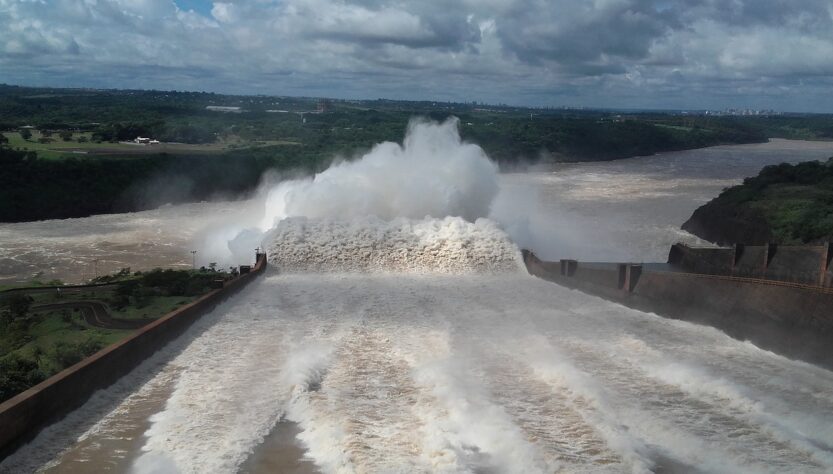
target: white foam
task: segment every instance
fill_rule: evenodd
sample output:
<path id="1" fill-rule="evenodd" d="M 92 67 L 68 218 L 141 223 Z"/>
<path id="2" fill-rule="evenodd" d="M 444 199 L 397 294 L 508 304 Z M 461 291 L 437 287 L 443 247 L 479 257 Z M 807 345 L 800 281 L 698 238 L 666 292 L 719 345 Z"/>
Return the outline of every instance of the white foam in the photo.
<path id="1" fill-rule="evenodd" d="M 303 218 L 289 218 L 282 220 L 270 235 L 272 241 L 267 247 L 270 263 L 285 271 L 365 272 L 369 271 L 463 273 L 520 271 L 520 252 L 506 234 L 493 222 L 482 218 L 472 223 L 457 217 L 438 219 L 412 220 L 401 217 L 387 222 L 373 216 L 351 220 L 314 220 Z"/>

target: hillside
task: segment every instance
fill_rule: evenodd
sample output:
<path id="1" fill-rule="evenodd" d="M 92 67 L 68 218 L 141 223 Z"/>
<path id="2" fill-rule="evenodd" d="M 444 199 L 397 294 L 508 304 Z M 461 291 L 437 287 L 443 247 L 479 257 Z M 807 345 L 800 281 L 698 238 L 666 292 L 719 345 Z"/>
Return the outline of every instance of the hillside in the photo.
<path id="1" fill-rule="evenodd" d="M 792 244 L 816 242 L 833 240 L 833 157 L 826 162 L 805 162 L 794 165 L 786 164 L 766 167 L 755 177 L 745 179 L 743 184 L 729 188 L 713 200 L 696 210 L 682 228 L 706 240 L 723 245 L 743 243 L 752 245 L 770 243 Z"/>

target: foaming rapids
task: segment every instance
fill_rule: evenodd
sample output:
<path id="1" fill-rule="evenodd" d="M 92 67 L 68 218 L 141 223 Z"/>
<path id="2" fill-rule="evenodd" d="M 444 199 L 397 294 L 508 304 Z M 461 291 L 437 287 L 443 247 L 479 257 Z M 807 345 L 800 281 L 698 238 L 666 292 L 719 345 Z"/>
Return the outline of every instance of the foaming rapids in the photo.
<path id="1" fill-rule="evenodd" d="M 272 233 L 273 241 L 267 248 L 270 263 L 286 271 L 311 271 L 366 272 L 370 271 L 459 273 L 516 271 L 519 267 L 518 250 L 505 233 L 492 221 L 480 219 L 472 223 L 457 217 L 417 220 L 402 218 L 385 221 L 374 216 L 351 221 L 323 219 L 289 218 L 282 220 Z"/>
<path id="2" fill-rule="evenodd" d="M 402 144 L 387 142 L 379 144 L 359 159 L 339 163 L 311 178 L 283 181 L 265 192 L 264 213 L 257 223 L 235 231 L 230 241 L 228 229 L 223 231 L 228 249 L 236 259 L 244 258 L 258 245 L 268 250 L 272 264 L 285 271 L 395 272 L 429 272 L 452 273 L 517 271 L 519 252 L 507 234 L 495 223 L 486 219 L 498 191 L 498 169 L 478 145 L 463 142 L 458 132 L 458 119 L 451 118 L 442 123 L 419 120 L 411 120 Z"/>

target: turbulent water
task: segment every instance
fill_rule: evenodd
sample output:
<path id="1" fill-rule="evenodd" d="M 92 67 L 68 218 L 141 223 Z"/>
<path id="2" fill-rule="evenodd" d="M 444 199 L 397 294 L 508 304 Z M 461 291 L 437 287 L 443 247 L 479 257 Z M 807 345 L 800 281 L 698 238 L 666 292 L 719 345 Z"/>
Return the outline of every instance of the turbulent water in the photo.
<path id="1" fill-rule="evenodd" d="M 523 271 L 517 244 L 532 245 L 541 253 L 635 259 L 663 258 L 669 239 L 692 238 L 675 230 L 697 204 L 734 180 L 732 167 L 725 175 L 714 171 L 714 164 L 746 149 L 738 169 L 752 168 L 748 156 L 822 156 L 828 148 L 801 149 L 778 142 L 764 146 L 709 149 L 618 163 L 566 166 L 550 172 L 502 176 L 489 219 L 417 215 L 339 219 L 340 210 L 314 218 L 284 215 L 271 230 L 216 226 L 230 243 L 258 235 L 271 254 L 268 273 L 196 324 L 188 333 L 0 464 L 0 472 L 333 472 L 797 472 L 833 472 L 833 373 L 732 339 L 717 330 L 647 314 L 533 278 Z M 310 192 L 310 182 L 301 182 L 292 192 Z M 465 198 L 450 201 L 465 208 Z"/>
<path id="2" fill-rule="evenodd" d="M 93 463 L 119 471 L 152 472 L 235 472 L 277 425 L 296 423 L 303 457 L 322 472 L 746 472 L 829 472 L 833 464 L 833 376 L 827 371 L 787 359 L 731 339 L 716 330 L 635 311 L 517 273 L 475 275 L 271 273 L 199 325 L 181 353 L 165 363 L 159 355 L 148 364 L 158 373 L 121 402 L 118 396 L 127 386 L 102 394 L 90 405 L 2 465 L 3 472 L 21 472 L 54 458 L 61 462 L 52 469 L 79 472 Z M 133 414 L 156 396 L 161 400 L 147 424 Z M 102 417 L 93 427 L 84 426 L 92 414 Z"/>

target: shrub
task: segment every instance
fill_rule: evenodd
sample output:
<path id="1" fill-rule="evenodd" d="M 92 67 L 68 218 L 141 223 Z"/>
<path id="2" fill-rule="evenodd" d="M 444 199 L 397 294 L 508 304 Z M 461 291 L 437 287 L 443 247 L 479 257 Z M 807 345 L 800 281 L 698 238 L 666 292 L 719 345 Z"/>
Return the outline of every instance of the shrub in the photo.
<path id="1" fill-rule="evenodd" d="M 0 360 L 0 402 L 4 401 L 40 382 L 46 378 L 45 374 L 40 370 L 36 361 L 24 358 L 16 354 L 10 354 Z"/>
<path id="2" fill-rule="evenodd" d="M 99 351 L 104 346 L 101 342 L 95 339 L 90 338 L 80 343 L 74 343 L 59 342 L 54 345 L 52 352 L 52 357 L 60 368 L 65 368 L 70 366 Z"/>
<path id="3" fill-rule="evenodd" d="M 10 313 L 13 318 L 21 318 L 26 316 L 34 300 L 30 296 L 20 293 L 16 293 L 3 297 L 0 301 L 0 305 Z"/>

